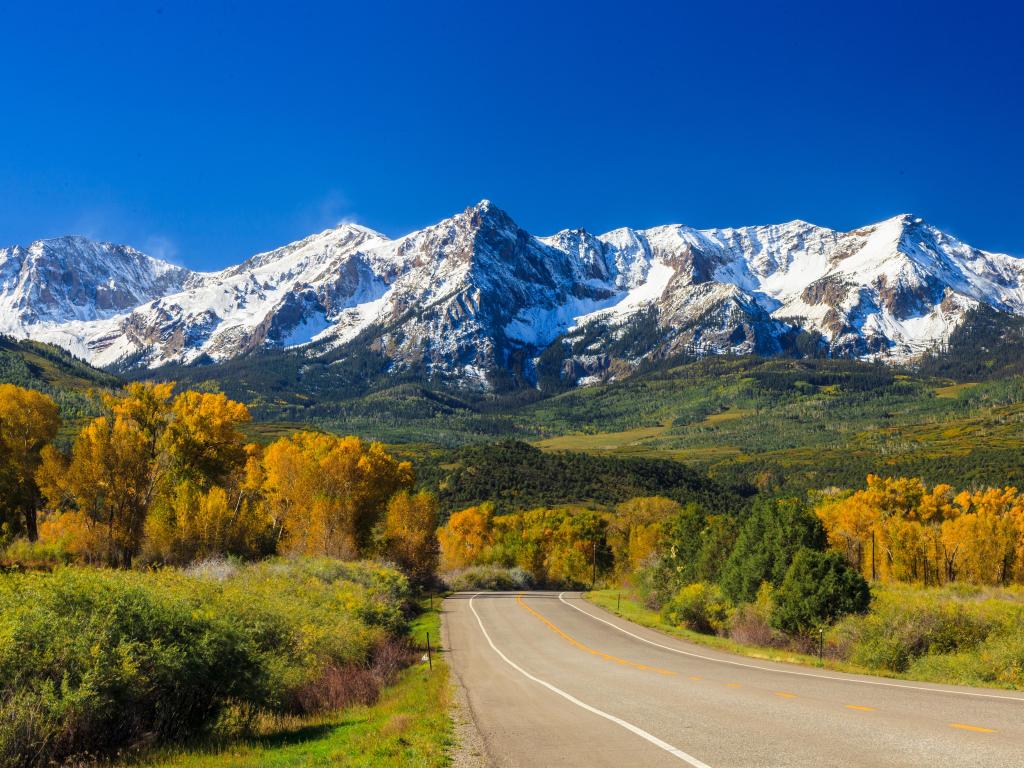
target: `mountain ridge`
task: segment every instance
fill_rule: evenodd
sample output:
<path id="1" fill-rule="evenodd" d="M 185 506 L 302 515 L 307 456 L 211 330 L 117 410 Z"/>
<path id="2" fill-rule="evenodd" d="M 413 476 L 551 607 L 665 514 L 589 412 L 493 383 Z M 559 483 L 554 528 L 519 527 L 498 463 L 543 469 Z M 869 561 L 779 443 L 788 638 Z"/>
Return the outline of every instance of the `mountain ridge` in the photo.
<path id="1" fill-rule="evenodd" d="M 99 366 L 126 368 L 234 359 L 267 348 L 291 348 L 303 355 L 344 359 L 346 346 L 357 342 L 393 371 L 419 369 L 426 375 L 486 389 L 500 378 L 535 387 L 543 374 L 571 385 L 627 375 L 643 362 L 686 352 L 773 355 L 810 345 L 819 354 L 906 362 L 943 346 L 971 310 L 983 305 L 1011 315 L 1024 315 L 1024 260 L 976 249 L 906 213 L 844 233 L 799 220 L 781 224 L 703 230 L 677 224 L 639 230 L 623 227 L 598 236 L 577 227 L 539 238 L 524 230 L 504 210 L 486 199 L 449 218 L 394 240 L 359 224 L 341 224 L 215 272 L 196 272 L 149 257 L 131 248 L 68 236 L 0 250 L 0 332 L 59 344 Z"/>

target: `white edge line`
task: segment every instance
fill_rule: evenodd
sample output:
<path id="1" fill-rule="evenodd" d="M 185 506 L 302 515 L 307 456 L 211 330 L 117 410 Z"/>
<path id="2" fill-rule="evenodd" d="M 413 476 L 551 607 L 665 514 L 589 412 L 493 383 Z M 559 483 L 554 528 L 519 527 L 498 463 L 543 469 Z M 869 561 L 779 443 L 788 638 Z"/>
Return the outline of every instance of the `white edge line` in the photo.
<path id="1" fill-rule="evenodd" d="M 759 670 L 773 673 L 784 674 L 866 685 L 871 685 L 937 693 L 1005 700 L 1024 703 L 1024 698 L 994 694 L 910 685 L 898 683 L 819 674 L 794 670 L 780 669 L 703 655 L 661 644 L 640 636 L 566 601 L 563 592 L 559 594 L 559 600 L 568 606 L 627 635 L 656 647 L 676 653 L 712 662 Z"/>
<path id="2" fill-rule="evenodd" d="M 493 650 L 509 665 L 525 677 L 541 685 L 574 704 L 586 710 L 610 721 L 622 727 L 681 760 L 687 763 L 694 768 L 711 768 L 707 764 L 636 726 L 622 719 L 589 705 L 551 684 L 529 673 L 512 661 L 494 644 L 473 604 L 474 600 L 481 593 L 476 593 L 470 598 L 469 606 L 475 617 L 485 638 Z"/>

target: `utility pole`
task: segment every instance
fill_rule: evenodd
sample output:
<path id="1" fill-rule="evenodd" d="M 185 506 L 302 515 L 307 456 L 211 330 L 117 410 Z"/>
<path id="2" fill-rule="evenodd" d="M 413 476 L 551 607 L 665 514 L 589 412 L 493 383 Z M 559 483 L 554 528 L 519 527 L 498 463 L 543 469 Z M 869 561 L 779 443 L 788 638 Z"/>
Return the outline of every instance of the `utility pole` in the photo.
<path id="1" fill-rule="evenodd" d="M 872 529 L 871 538 L 871 575 L 873 583 L 876 579 L 876 568 L 875 545 L 875 533 Z"/>

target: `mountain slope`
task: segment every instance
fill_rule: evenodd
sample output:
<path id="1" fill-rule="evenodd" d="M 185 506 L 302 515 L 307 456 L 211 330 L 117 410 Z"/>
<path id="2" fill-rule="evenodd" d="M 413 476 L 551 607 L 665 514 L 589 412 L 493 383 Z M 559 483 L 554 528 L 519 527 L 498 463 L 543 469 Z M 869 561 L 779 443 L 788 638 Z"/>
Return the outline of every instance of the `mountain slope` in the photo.
<path id="1" fill-rule="evenodd" d="M 487 200 L 448 219 L 393 241 L 361 226 L 346 224 L 252 258 L 218 273 L 193 273 L 147 257 L 129 248 L 68 238 L 0 251 L 0 327 L 13 335 L 54 341 L 99 365 L 125 368 L 238 359 L 266 349 L 295 349 L 297 369 L 317 360 L 339 372 L 356 363 L 384 376 L 411 375 L 483 389 L 537 383 L 566 386 L 628 375 L 644 362 L 690 353 L 776 354 L 793 352 L 906 361 L 943 346 L 969 313 L 983 306 L 1008 315 L 1024 316 L 1024 261 L 975 249 L 912 216 L 904 215 L 847 233 L 796 221 L 781 225 L 702 230 L 676 225 L 596 234 L 570 229 L 539 239 Z"/>
<path id="2" fill-rule="evenodd" d="M 148 256 L 128 246 L 94 242 L 82 237 L 71 236 L 37 241 L 24 248 L 18 246 L 0 249 L 0 333 L 54 343 L 84 357 L 94 358 L 84 341 L 94 328 L 119 317 L 143 303 L 180 289 L 191 281 L 195 275 L 191 271 Z"/>

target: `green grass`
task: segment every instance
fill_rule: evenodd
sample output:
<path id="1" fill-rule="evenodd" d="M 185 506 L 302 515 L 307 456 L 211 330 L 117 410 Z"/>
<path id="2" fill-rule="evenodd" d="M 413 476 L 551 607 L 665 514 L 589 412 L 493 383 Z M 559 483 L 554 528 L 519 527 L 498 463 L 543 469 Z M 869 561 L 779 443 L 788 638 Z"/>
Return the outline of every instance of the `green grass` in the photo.
<path id="1" fill-rule="evenodd" d="M 545 439 L 534 444 L 545 450 L 591 451 L 618 450 L 623 450 L 664 434 L 669 428 L 666 426 L 644 427 L 616 432 L 604 432 L 593 434 L 571 434 Z"/>
<path id="2" fill-rule="evenodd" d="M 935 389 L 935 396 L 942 398 L 955 398 L 959 397 L 961 393 L 973 387 L 978 386 L 977 383 L 965 382 L 966 383 L 954 384 L 940 387 Z"/>
<path id="3" fill-rule="evenodd" d="M 152 768 L 287 768 L 303 766 L 343 765 L 349 768 L 441 768 L 450 764 L 450 752 L 454 742 L 453 728 L 449 711 L 451 694 L 447 664 L 435 646 L 440 630 L 440 598 L 434 598 L 434 611 L 425 610 L 410 625 L 410 636 L 425 649 L 424 638 L 428 631 L 434 651 L 432 672 L 425 663 L 418 663 L 404 672 L 396 683 L 383 691 L 379 701 L 374 706 L 361 706 L 324 716 L 269 720 L 255 737 L 221 746 L 161 753 L 140 764 Z"/>

